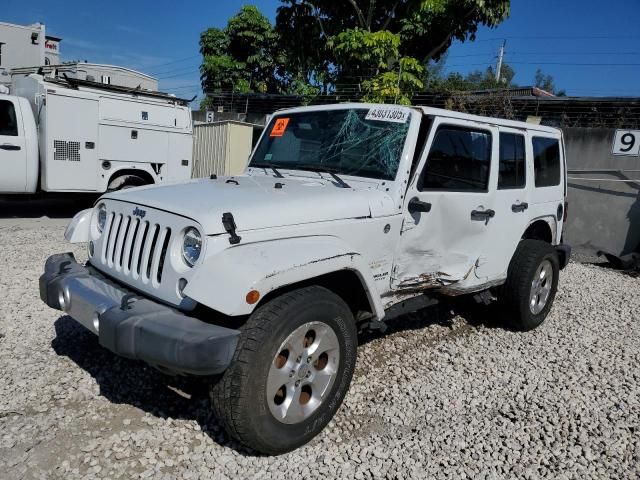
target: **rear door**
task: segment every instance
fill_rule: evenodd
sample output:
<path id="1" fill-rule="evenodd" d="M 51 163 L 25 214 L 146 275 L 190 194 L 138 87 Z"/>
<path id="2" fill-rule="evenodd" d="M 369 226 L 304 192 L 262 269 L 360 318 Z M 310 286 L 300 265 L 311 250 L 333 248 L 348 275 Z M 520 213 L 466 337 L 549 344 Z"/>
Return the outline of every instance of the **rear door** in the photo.
<path id="1" fill-rule="evenodd" d="M 0 99 L 0 193 L 24 193 L 26 190 L 27 154 L 25 134 L 20 106 L 14 98 L 6 97 Z"/>
<path id="2" fill-rule="evenodd" d="M 533 187 L 533 176 L 531 144 L 528 133 L 524 130 L 504 127 L 500 126 L 498 140 L 498 174 L 494 204 L 495 216 L 490 227 L 489 233 L 495 240 L 488 242 L 484 256 L 486 260 L 479 264 L 476 273 L 478 277 L 494 279 L 506 277 L 508 265 L 519 242 L 529 223 L 531 204 L 531 191 Z"/>
<path id="3" fill-rule="evenodd" d="M 551 224 L 554 237 L 554 243 L 558 242 L 561 234 L 562 220 L 564 216 L 565 185 L 564 158 L 564 152 L 560 133 L 552 133 L 532 131 L 531 136 L 532 153 L 533 157 L 534 176 L 530 217 L 531 219 L 544 218 Z"/>
<path id="4" fill-rule="evenodd" d="M 481 283 L 474 275 L 473 270 L 486 256 L 488 242 L 497 240 L 488 235 L 495 220 L 495 189 L 490 187 L 497 181 L 497 163 L 498 129 L 493 126 L 459 119 L 435 118 L 427 143 L 430 147 L 426 158 L 423 158 L 407 191 L 405 206 L 403 229 L 396 257 L 392 279 L 392 287 L 400 293 L 404 290 L 413 292 L 445 284 L 463 282 L 465 286 Z"/>

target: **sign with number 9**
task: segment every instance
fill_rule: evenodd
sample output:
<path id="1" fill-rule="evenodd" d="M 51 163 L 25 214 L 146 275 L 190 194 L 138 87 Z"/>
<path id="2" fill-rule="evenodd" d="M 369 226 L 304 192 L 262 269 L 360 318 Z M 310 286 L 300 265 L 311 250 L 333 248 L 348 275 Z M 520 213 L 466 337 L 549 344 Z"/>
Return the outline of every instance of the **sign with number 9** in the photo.
<path id="1" fill-rule="evenodd" d="M 622 155 L 637 156 L 640 152 L 640 130 L 616 130 L 612 150 L 613 155 Z"/>

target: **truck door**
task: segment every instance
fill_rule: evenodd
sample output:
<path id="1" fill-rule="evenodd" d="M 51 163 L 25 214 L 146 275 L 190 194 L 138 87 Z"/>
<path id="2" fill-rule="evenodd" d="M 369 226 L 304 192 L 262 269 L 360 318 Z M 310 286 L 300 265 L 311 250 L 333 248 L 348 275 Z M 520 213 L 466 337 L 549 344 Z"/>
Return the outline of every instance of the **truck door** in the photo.
<path id="1" fill-rule="evenodd" d="M 475 276 L 474 269 L 484 262 L 487 242 L 497 240 L 489 237 L 488 232 L 495 216 L 495 188 L 491 188 L 497 180 L 497 160 L 498 128 L 488 125 L 464 120 L 435 117 L 427 144 L 430 148 L 423 156 L 409 185 L 405 199 L 403 227 L 392 275 L 392 288 L 399 292 L 413 293 L 444 285 L 460 284 L 460 287 L 472 287 L 483 282 Z"/>
<path id="2" fill-rule="evenodd" d="M 26 190 L 27 158 L 27 154 L 25 133 L 22 122 L 22 116 L 19 103 L 10 97 L 5 97 L 0 100 L 0 193 L 24 193 Z"/>

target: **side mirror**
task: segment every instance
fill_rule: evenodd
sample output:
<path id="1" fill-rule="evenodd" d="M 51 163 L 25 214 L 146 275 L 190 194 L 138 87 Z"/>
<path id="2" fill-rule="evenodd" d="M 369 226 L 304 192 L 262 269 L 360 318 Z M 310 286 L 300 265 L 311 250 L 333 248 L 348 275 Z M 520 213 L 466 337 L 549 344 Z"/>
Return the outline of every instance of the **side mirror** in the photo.
<path id="1" fill-rule="evenodd" d="M 417 212 L 426 213 L 430 212 L 432 206 L 431 203 L 420 201 L 417 197 L 413 197 L 409 202 L 408 207 L 408 211 L 411 213 Z"/>

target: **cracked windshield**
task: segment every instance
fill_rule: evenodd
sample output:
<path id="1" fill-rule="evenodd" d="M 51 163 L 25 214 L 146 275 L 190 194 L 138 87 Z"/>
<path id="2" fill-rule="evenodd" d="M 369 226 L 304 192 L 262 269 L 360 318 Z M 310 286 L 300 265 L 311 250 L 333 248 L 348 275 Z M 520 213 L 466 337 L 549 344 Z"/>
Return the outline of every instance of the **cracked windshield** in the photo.
<path id="1" fill-rule="evenodd" d="M 256 150 L 250 166 L 321 171 L 386 180 L 394 180 L 397 171 L 409 125 L 409 111 L 405 109 L 341 109 L 337 110 L 294 113 L 274 117 Z"/>

